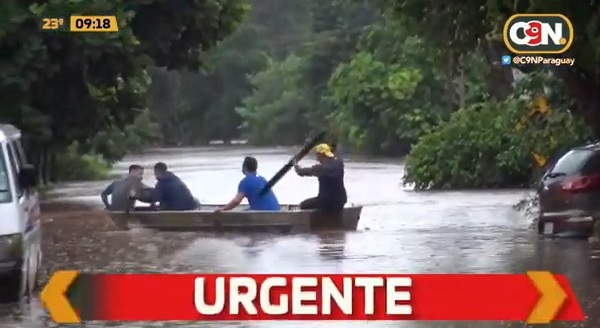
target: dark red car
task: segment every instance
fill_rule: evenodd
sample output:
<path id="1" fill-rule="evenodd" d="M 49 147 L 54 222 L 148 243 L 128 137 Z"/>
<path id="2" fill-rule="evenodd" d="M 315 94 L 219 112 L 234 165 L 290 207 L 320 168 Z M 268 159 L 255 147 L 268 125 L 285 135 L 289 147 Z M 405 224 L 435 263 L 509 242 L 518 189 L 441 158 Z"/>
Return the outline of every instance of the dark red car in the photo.
<path id="1" fill-rule="evenodd" d="M 573 237 L 587 237 L 591 235 L 595 221 L 600 218 L 600 143 L 586 146 L 574 148 L 561 157 L 548 169 L 539 182 L 538 189 L 540 211 L 538 225 L 538 232 L 543 235 Z"/>

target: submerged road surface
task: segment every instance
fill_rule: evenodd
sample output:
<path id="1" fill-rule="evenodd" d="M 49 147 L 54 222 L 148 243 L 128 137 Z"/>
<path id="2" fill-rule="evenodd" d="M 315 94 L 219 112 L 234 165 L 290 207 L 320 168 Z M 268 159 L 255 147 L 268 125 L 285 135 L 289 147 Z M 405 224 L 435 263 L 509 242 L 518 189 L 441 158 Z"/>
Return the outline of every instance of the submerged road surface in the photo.
<path id="1" fill-rule="evenodd" d="M 163 233 L 141 230 L 126 232 L 109 232 L 107 219 L 99 211 L 48 210 L 46 214 L 44 244 L 44 271 L 46 276 L 58 269 L 73 269 L 116 272 L 169 272 L 173 271 L 239 273 L 522 273 L 528 270 L 549 270 L 567 275 L 589 319 L 582 323 L 557 323 L 551 327 L 600 327 L 600 253 L 594 251 L 585 240 L 541 240 L 528 229 L 528 223 L 510 208 L 524 196 L 525 191 L 440 192 L 417 193 L 401 187 L 399 182 L 403 172 L 402 166 L 394 162 L 347 161 L 347 184 L 350 202 L 365 205 L 358 232 L 334 233 L 320 235 L 274 236 L 215 236 L 193 233 Z M 157 161 L 164 161 L 184 180 L 203 203 L 224 203 L 234 195 L 241 175 L 240 168 L 244 155 L 257 156 L 260 174 L 269 177 L 289 158 L 292 151 L 287 149 L 270 150 L 243 148 L 204 148 L 167 150 L 131 157 L 114 169 L 122 175 L 130 163 L 140 163 L 150 168 Z M 494 322 L 472 323 L 375 322 L 361 323 L 278 322 L 274 323 L 204 323 L 204 327 L 365 327 L 504 327 L 524 327 L 523 323 L 502 323 Z M 0 307 L 0 327 L 53 327 L 36 297 L 29 304 L 6 304 Z M 291 172 L 274 188 L 282 203 L 296 203 L 316 193 L 317 180 L 297 177 Z M 65 186 L 57 190 L 57 196 L 98 205 L 98 195 L 105 183 L 80 183 Z M 85 327 L 169 327 L 186 325 L 173 323 L 86 324 Z M 146 183 L 151 184 L 155 181 L 149 168 L 146 174 Z"/>

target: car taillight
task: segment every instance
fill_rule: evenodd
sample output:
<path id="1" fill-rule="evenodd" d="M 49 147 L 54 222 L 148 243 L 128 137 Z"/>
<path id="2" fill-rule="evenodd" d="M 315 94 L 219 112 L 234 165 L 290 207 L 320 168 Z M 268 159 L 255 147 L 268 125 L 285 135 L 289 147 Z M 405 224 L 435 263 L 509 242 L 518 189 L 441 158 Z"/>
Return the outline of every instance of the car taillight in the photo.
<path id="1" fill-rule="evenodd" d="M 589 190 L 596 187 L 600 186 L 600 175 L 596 175 L 592 176 L 581 176 L 565 182 L 561 186 L 563 190 L 571 192 L 581 192 Z"/>

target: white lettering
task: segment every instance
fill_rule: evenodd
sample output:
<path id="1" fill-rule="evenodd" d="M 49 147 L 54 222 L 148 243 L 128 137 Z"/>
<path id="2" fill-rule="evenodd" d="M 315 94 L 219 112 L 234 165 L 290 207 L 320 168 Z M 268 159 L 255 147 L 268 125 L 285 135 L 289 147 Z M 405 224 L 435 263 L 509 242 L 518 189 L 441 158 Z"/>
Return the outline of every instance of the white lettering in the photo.
<path id="1" fill-rule="evenodd" d="M 270 292 L 273 287 L 286 287 L 286 279 L 282 277 L 271 277 L 266 279 L 262 284 L 260 290 L 260 305 L 265 314 L 270 315 L 280 315 L 287 314 L 289 310 L 288 307 L 288 301 L 289 297 L 286 295 L 280 295 L 279 300 L 279 304 L 274 304 L 270 302 Z"/>
<path id="2" fill-rule="evenodd" d="M 215 300 L 214 304 L 210 305 L 206 303 L 205 298 L 205 283 L 204 278 L 196 278 L 195 280 L 194 301 L 196 309 L 198 312 L 204 315 L 215 315 L 220 313 L 223 311 L 225 303 L 225 296 L 224 277 L 218 277 L 215 282 Z"/>
<path id="3" fill-rule="evenodd" d="M 318 309 L 316 305 L 309 305 L 301 304 L 305 301 L 309 301 L 316 302 L 316 291 L 303 291 L 302 288 L 305 287 L 315 287 L 319 284 L 317 278 L 313 277 L 297 277 L 292 279 L 292 313 L 299 315 L 318 315 Z"/>
<path id="4" fill-rule="evenodd" d="M 385 314 L 390 315 L 412 315 L 411 294 L 408 288 L 412 287 L 412 281 L 411 277 L 359 276 L 348 276 L 339 278 L 298 276 L 293 278 L 281 277 L 268 277 L 259 285 L 254 277 L 216 277 L 207 282 L 205 277 L 199 277 L 195 279 L 194 302 L 197 312 L 203 315 L 217 315 L 223 313 L 227 301 L 229 314 L 234 316 L 242 314 L 276 316 L 289 314 L 302 315 L 332 315 L 336 306 L 343 315 L 363 314 L 369 316 L 375 314 L 375 307 L 381 311 L 385 308 Z M 365 308 L 354 308 L 362 302 Z M 365 293 L 361 298 L 359 287 Z M 225 290 L 226 278 L 228 290 Z M 358 296 L 355 292 L 355 288 L 359 291 Z M 212 302 L 207 300 L 214 298 Z"/>
<path id="5" fill-rule="evenodd" d="M 387 279 L 386 286 L 386 313 L 392 315 L 412 315 L 412 307 L 409 305 L 401 305 L 395 304 L 399 301 L 410 301 L 411 297 L 410 292 L 404 291 L 397 291 L 396 288 L 401 287 L 412 287 L 412 279 L 406 277 L 402 278 L 396 277 L 392 277 Z"/>
<path id="6" fill-rule="evenodd" d="M 254 279 L 246 277 L 235 277 L 230 279 L 230 291 L 229 296 L 230 314 L 240 314 L 240 305 L 245 308 L 246 312 L 251 315 L 255 315 L 258 313 L 256 308 L 252 302 L 256 298 L 257 294 L 257 289 L 256 282 Z M 248 291 L 241 291 L 239 287 L 244 287 Z"/>
<path id="7" fill-rule="evenodd" d="M 517 22 L 511 25 L 509 31 L 509 37 L 511 41 L 518 45 L 527 45 L 531 46 L 544 45 L 548 45 L 550 39 L 554 45 L 561 45 L 561 39 L 563 39 L 563 23 L 555 23 L 553 28 L 550 24 L 537 21 L 531 21 L 529 22 Z M 519 36 L 519 30 L 521 33 L 522 37 Z"/>
<path id="8" fill-rule="evenodd" d="M 524 37 L 522 38 L 519 37 L 518 33 L 519 29 L 524 31 L 529 28 L 529 24 L 524 22 L 518 22 L 510 26 L 509 35 L 509 37 L 513 43 L 520 45 L 527 45 L 530 39 L 527 35 L 523 33 Z"/>
<path id="9" fill-rule="evenodd" d="M 573 58 L 553 57 L 531 56 L 514 56 L 512 62 L 517 65 L 541 64 L 548 65 L 561 66 L 566 65 L 573 66 L 575 59 Z"/>
<path id="10" fill-rule="evenodd" d="M 357 277 L 355 280 L 355 285 L 358 287 L 364 287 L 365 303 L 364 313 L 368 315 L 374 314 L 374 303 L 375 287 L 382 287 L 384 284 L 384 279 L 379 277 Z"/>
<path id="11" fill-rule="evenodd" d="M 322 295 L 323 299 L 322 308 L 322 313 L 327 315 L 332 314 L 332 300 L 334 301 L 344 314 L 349 315 L 353 314 L 352 290 L 353 286 L 352 282 L 352 278 L 345 277 L 342 281 L 343 287 L 343 292 L 340 292 L 338 288 L 332 280 L 331 278 L 324 278 L 322 282 Z"/>
<path id="12" fill-rule="evenodd" d="M 551 25 L 547 23 L 543 23 L 542 26 L 542 44 L 548 44 L 548 38 L 550 38 L 554 44 L 558 45 L 561 44 L 560 41 L 563 35 L 562 27 L 562 23 L 555 23 L 555 25 L 554 30 Z"/>

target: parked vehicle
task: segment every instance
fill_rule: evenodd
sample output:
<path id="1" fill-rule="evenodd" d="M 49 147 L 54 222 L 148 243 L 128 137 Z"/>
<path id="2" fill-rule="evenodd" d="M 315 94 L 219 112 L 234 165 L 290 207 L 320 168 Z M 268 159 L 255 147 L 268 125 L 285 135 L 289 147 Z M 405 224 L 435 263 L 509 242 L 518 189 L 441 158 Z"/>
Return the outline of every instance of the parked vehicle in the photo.
<path id="1" fill-rule="evenodd" d="M 561 157 L 553 164 L 549 168 L 542 177 L 538 184 L 539 208 L 538 232 L 543 235 L 573 237 L 588 237 L 592 235 L 594 221 L 600 218 L 600 143 L 574 148 Z"/>
<path id="2" fill-rule="evenodd" d="M 37 277 L 42 258 L 41 241 L 40 207 L 37 193 L 35 189 L 37 185 L 36 171 L 27 161 L 20 141 L 21 135 L 20 131 L 12 125 L 0 124 L 0 274 L 2 294 L 15 301 L 34 290 L 37 286 Z"/>

